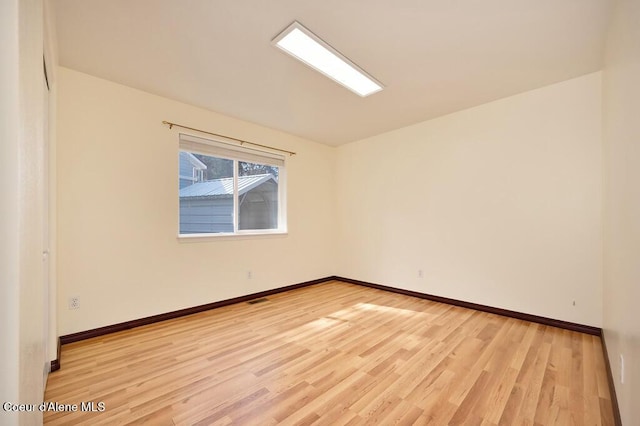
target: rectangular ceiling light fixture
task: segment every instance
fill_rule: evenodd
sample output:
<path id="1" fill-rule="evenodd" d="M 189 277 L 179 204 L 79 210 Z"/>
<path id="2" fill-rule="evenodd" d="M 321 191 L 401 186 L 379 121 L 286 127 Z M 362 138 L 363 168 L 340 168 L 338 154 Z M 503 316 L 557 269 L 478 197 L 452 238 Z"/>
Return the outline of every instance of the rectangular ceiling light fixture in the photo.
<path id="1" fill-rule="evenodd" d="M 383 85 L 302 25 L 295 21 L 272 40 L 272 44 L 297 59 L 359 95 L 365 97 L 383 89 Z"/>

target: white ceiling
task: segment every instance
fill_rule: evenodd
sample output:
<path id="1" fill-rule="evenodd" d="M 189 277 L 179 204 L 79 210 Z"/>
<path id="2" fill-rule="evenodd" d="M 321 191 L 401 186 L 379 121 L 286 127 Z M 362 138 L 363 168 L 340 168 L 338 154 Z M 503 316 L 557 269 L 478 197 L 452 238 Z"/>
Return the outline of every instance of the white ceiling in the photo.
<path id="1" fill-rule="evenodd" d="M 394 0 L 124 0 L 55 0 L 60 65 L 146 91 L 294 134 L 322 143 L 338 145 L 601 69 L 609 0 Z M 270 40 L 296 19 L 387 86 L 385 90 L 363 99 L 271 46 Z"/>

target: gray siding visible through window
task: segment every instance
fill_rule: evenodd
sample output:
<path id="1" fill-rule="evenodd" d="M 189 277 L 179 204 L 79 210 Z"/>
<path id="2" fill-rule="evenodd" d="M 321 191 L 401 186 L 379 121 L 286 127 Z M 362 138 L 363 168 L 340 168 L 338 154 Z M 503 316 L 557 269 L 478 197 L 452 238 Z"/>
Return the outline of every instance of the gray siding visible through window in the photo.
<path id="1" fill-rule="evenodd" d="M 214 198 L 180 198 L 180 234 L 206 233 L 230 233 L 234 231 L 233 226 L 233 200 L 232 196 Z"/>

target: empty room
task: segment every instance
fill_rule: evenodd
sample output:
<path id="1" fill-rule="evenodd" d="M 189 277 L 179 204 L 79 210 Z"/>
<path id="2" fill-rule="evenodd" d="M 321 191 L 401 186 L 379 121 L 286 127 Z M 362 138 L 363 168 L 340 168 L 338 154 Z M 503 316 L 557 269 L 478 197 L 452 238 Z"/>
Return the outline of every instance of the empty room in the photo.
<path id="1" fill-rule="evenodd" d="M 5 0 L 0 3 L 0 113 L 2 117 L 0 153 L 0 384 L 0 425 L 193 424 L 639 425 L 640 417 L 640 224 L 640 0 L 447 1 L 167 0 Z"/>

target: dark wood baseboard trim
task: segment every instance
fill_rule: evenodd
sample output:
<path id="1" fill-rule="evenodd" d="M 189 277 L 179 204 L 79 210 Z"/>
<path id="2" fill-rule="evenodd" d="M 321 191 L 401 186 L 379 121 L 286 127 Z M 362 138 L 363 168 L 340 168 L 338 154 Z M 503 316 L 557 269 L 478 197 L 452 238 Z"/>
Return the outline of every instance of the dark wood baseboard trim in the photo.
<path id="1" fill-rule="evenodd" d="M 61 340 L 62 339 L 58 338 L 57 343 L 57 355 L 56 359 L 52 360 L 51 363 L 50 372 L 52 372 L 56 371 L 60 369 L 61 347 Z"/>
<path id="2" fill-rule="evenodd" d="M 111 325 L 88 330 L 66 335 L 60 336 L 59 340 L 62 345 L 108 334 L 158 322 L 176 318 L 201 312 L 264 297 L 275 294 L 321 283 L 336 279 L 332 276 L 268 290 L 247 295 L 211 303 L 183 309 Z"/>
<path id="3" fill-rule="evenodd" d="M 609 387 L 612 400 L 613 412 L 615 424 L 617 426 L 622 426 L 621 416 L 618 402 L 615 387 L 614 379 L 612 371 L 608 354 L 604 332 L 602 332 L 600 336 L 601 338 L 603 353 L 604 357 L 605 365 L 607 372 L 608 385 Z"/>
<path id="4" fill-rule="evenodd" d="M 519 319 L 593 335 L 602 336 L 602 332 L 600 328 L 553 319 L 469 302 L 378 284 L 337 276 L 327 277 L 273 289 L 247 295 L 152 316 L 65 335 L 59 337 L 58 350 L 58 357 L 51 362 L 51 372 L 60 369 L 60 346 L 66 344 L 158 322 L 176 318 L 251 300 L 291 290 L 335 280 L 429 300 Z"/>
<path id="5" fill-rule="evenodd" d="M 345 282 L 382 290 L 429 300 L 476 310 L 542 324 L 597 336 L 601 336 L 601 328 L 590 326 L 559 320 L 494 307 L 439 296 L 377 284 L 367 282 L 343 277 L 332 277 L 333 279 Z"/>

